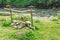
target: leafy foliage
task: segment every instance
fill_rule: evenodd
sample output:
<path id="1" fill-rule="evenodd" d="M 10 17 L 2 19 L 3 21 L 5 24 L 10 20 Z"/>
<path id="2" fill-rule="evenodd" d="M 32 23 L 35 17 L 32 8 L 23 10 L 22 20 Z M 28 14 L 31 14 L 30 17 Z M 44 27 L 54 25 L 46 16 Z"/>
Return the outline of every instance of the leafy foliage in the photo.
<path id="1" fill-rule="evenodd" d="M 58 2 L 56 3 L 60 4 L 60 0 L 0 0 L 0 4 L 5 4 L 16 5 L 20 5 L 21 6 L 32 5 L 30 4 L 35 5 L 41 4 L 48 5 L 55 3 L 53 2 Z"/>
<path id="2" fill-rule="evenodd" d="M 4 20 L 2 24 L 2 26 L 4 26 L 5 27 L 10 26 L 11 22 L 10 20 Z"/>
<path id="3" fill-rule="evenodd" d="M 20 20 L 23 21 L 30 21 L 31 20 L 30 16 L 24 16 L 24 15 L 20 17 Z"/>

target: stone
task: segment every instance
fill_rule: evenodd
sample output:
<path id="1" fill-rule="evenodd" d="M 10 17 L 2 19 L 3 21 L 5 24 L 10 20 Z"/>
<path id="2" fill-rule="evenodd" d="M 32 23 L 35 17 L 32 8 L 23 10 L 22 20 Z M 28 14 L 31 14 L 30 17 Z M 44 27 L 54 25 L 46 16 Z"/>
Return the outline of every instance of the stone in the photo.
<path id="1" fill-rule="evenodd" d="M 19 28 L 17 26 L 13 26 L 15 28 Z"/>
<path id="2" fill-rule="evenodd" d="M 20 29 L 26 27 L 31 28 L 29 29 L 36 30 L 34 29 L 36 28 L 31 26 L 31 22 L 29 21 L 24 22 L 22 21 L 13 21 L 13 23 L 11 23 L 11 26 L 14 26 L 14 28 L 19 28 Z"/>
<path id="3" fill-rule="evenodd" d="M 15 23 L 11 23 L 10 27 L 11 26 L 15 26 Z"/>
<path id="4" fill-rule="evenodd" d="M 25 24 L 26 27 L 30 27 L 31 26 L 31 22 L 30 21 L 26 21 Z"/>
<path id="5" fill-rule="evenodd" d="M 32 30 L 35 30 L 35 27 L 31 27 Z"/>

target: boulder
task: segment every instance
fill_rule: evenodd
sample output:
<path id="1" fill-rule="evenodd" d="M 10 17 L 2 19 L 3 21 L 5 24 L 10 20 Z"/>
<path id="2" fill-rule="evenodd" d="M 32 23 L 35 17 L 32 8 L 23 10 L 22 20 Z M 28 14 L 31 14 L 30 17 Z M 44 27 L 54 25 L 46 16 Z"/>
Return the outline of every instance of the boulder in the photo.
<path id="1" fill-rule="evenodd" d="M 31 22 L 29 21 L 24 22 L 22 21 L 13 21 L 13 23 L 11 23 L 11 27 L 12 26 L 15 28 L 22 28 L 27 27 L 33 30 L 36 30 L 34 29 L 36 28 L 31 26 Z"/>

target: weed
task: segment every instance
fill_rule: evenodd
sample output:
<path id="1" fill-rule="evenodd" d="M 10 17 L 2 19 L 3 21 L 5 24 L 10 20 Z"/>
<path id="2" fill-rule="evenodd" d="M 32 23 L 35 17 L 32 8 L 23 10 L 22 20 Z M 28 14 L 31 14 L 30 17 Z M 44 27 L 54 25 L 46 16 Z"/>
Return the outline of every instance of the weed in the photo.
<path id="1" fill-rule="evenodd" d="M 10 26 L 11 22 L 10 20 L 7 20 L 3 21 L 3 22 L 2 26 L 6 26 L 4 27 L 9 26 Z"/>

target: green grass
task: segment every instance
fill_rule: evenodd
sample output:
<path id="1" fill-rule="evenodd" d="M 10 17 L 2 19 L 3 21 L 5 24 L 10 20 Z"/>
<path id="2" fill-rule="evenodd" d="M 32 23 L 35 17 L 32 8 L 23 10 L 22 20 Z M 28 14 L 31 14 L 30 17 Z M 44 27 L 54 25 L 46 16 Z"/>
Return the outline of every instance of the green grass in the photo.
<path id="1" fill-rule="evenodd" d="M 11 27 L 9 25 L 10 24 L 10 20 L 4 20 L 3 23 L 0 25 L 0 40 L 60 40 L 60 19 L 59 20 L 56 20 L 56 19 L 53 20 L 49 22 L 40 21 L 40 20 L 34 20 L 34 27 L 36 27 L 36 30 L 32 30 L 27 28 L 23 28 L 23 29 L 15 29 L 15 28 Z M 5 27 L 6 25 L 7 27 Z M 2 26 L 1 25 L 2 25 Z M 4 26 L 4 27 L 3 26 Z"/>
<path id="2" fill-rule="evenodd" d="M 4 22 L 3 20 L 2 26 L 6 27 L 10 26 L 11 22 L 10 20 L 5 20 Z"/>
<path id="3" fill-rule="evenodd" d="M 57 22 L 52 21 L 48 23 L 43 22 L 38 20 L 36 20 L 35 22 L 34 20 L 34 25 L 37 29 L 33 31 L 33 30 L 25 28 L 21 29 L 17 29 L 10 27 L 0 27 L 0 40 L 60 40 L 60 24 L 55 23 Z"/>

